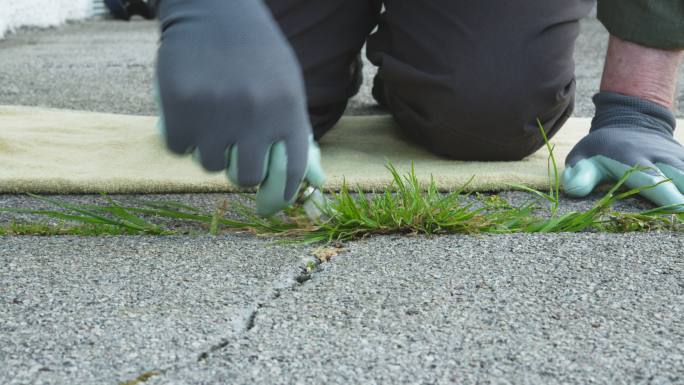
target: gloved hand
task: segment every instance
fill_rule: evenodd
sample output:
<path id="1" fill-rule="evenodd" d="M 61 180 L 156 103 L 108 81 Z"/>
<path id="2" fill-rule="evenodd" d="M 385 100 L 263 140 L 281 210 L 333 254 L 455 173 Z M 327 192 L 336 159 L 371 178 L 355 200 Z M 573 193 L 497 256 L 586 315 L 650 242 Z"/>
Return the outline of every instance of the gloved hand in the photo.
<path id="1" fill-rule="evenodd" d="M 260 186 L 256 198 L 257 212 L 262 215 L 270 215 L 293 203 L 304 177 L 312 185 L 321 186 L 324 180 L 319 151 L 314 141 L 306 110 L 304 86 L 301 71 L 293 52 L 262 1 L 246 0 L 162 0 L 158 7 L 161 30 L 161 43 L 158 54 L 157 76 L 161 113 L 160 126 L 170 150 L 181 155 L 194 152 L 201 165 L 210 172 L 226 170 L 231 182 L 241 187 Z"/>
<path id="2" fill-rule="evenodd" d="M 580 198 L 586 196 L 600 183 L 619 180 L 632 166 L 649 167 L 648 170 L 635 172 L 626 180 L 625 185 L 630 188 L 636 188 L 654 185 L 668 178 L 672 179 L 672 183 L 668 182 L 661 184 L 655 188 L 644 191 L 640 194 L 659 206 L 684 204 L 684 148 L 673 137 L 676 121 L 671 111 L 659 104 L 638 98 L 614 93 L 603 92 L 594 96 L 596 111 L 589 134 L 582 139 L 569 154 L 566 160 L 566 168 L 562 176 L 562 181 L 566 194 Z"/>

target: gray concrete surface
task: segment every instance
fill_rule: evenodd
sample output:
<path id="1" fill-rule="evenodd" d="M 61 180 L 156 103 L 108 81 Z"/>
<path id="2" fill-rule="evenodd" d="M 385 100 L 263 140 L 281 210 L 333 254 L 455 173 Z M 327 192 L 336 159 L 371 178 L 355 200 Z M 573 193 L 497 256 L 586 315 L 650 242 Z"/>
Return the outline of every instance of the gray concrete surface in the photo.
<path id="1" fill-rule="evenodd" d="M 684 383 L 684 284 L 682 236 L 667 234 L 563 234 L 531 236 L 378 237 L 345 245 L 345 251 L 310 274 L 302 272 L 303 259 L 311 255 L 311 248 L 280 246 L 245 235 L 206 237 L 49 238 L 21 237 L 0 239 L 0 384 L 116 384 L 153 370 L 162 373 L 149 379 L 149 384 L 358 383 L 404 383 L 665 384 Z M 156 37 L 155 24 L 147 22 L 90 21 L 44 31 L 23 31 L 0 42 L 0 103 L 36 105 L 138 114 L 155 113 L 149 94 Z M 591 116 L 592 108 L 588 101 L 598 84 L 606 35 L 596 20 L 585 21 L 577 49 L 578 116 Z M 210 208 L 220 196 L 211 195 L 146 197 L 175 199 Z M 349 113 L 375 112 L 366 88 L 352 103 Z M 0 207 L 37 207 L 25 197 L 0 195 Z M 565 209 L 588 207 L 597 195 L 582 201 L 564 200 Z M 651 206 L 643 200 L 629 200 L 620 209 L 635 210 Z M 507 193 L 512 201 L 527 199 L 525 194 Z M 84 196 L 65 198 L 87 203 L 96 198 Z"/>
<path id="2" fill-rule="evenodd" d="M 442 383 L 487 384 L 573 384 L 610 383 L 671 384 L 684 382 L 684 317 L 681 255 L 684 239 L 667 235 L 564 235 L 454 236 L 436 238 L 384 237 L 351 244 L 346 254 L 316 273 L 310 281 L 260 308 L 253 329 L 200 364 L 179 368 L 148 382 L 154 384 L 266 383 L 271 384 L 317 383 L 334 384 L 433 384 Z M 635 251 L 634 244 L 650 245 Z"/>
<path id="3" fill-rule="evenodd" d="M 307 252 L 306 248 L 277 246 L 270 240 L 262 240 L 246 235 L 233 235 L 219 238 L 149 237 L 96 238 L 4 238 L 0 240 L 0 381 L 2 385 L 22 384 L 115 384 L 133 379 L 145 371 L 160 370 L 187 362 L 196 362 L 201 355 L 228 340 L 232 340 L 251 327 L 253 312 L 260 303 L 269 301 L 285 288 L 296 284 Z"/>
<path id="4" fill-rule="evenodd" d="M 57 29 L 24 31 L 0 41 L 0 104 L 22 104 L 131 114 L 154 115 L 156 110 L 151 94 L 154 71 L 154 64 L 158 35 L 156 22 L 135 20 L 129 23 L 113 21 L 92 21 L 70 24 Z M 607 44 L 607 33 L 596 19 L 591 18 L 582 22 L 582 31 L 576 47 L 577 79 L 577 102 L 575 116 L 593 116 L 592 95 L 597 91 Z M 348 114 L 367 114 L 384 113 L 376 105 L 370 93 L 372 78 L 375 72 L 374 66 L 366 61 L 364 69 L 365 81 L 360 93 L 350 101 Z M 684 118 L 684 88 L 680 85 L 677 95 L 677 115 Z M 681 72 L 684 79 L 684 66 Z"/>
<path id="5" fill-rule="evenodd" d="M 520 383 L 550 384 L 623 383 L 674 384 L 684 379 L 684 268 L 681 257 L 684 238 L 668 234 L 607 235 L 603 234 L 416 237 L 380 237 L 349 244 L 338 256 L 309 275 L 300 270 L 311 249 L 282 247 L 241 235 L 216 238 L 158 237 L 92 238 L 3 238 L 0 302 L 0 379 L 3 384 L 116 384 L 152 372 L 158 373 L 147 384 L 360 383 Z"/>
<path id="6" fill-rule="evenodd" d="M 0 103 L 78 109 L 96 111 L 150 115 L 156 113 L 151 91 L 154 74 L 153 65 L 157 39 L 155 22 L 136 21 L 129 23 L 113 21 L 88 21 L 69 24 L 56 29 L 22 31 L 0 41 Z"/>

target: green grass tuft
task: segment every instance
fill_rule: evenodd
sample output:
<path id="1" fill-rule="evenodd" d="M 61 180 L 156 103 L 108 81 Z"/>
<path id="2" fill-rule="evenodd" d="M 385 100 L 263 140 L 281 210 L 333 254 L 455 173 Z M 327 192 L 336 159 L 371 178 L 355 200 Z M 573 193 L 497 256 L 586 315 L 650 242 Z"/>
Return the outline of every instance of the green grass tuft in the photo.
<path id="1" fill-rule="evenodd" d="M 54 224 L 42 223 L 33 223 L 14 222 L 4 225 L 0 225 L 0 236 L 21 236 L 25 235 L 40 236 L 54 236 L 61 235 L 84 236 L 102 236 L 135 235 L 136 233 L 117 226 L 88 224 L 76 225 L 65 223 Z"/>
<path id="2" fill-rule="evenodd" d="M 302 206 L 297 205 L 276 216 L 265 218 L 257 216 L 253 209 L 240 202 L 223 200 L 214 213 L 204 213 L 198 209 L 175 202 L 155 202 L 137 201 L 135 205 L 128 205 L 105 196 L 105 205 L 77 205 L 39 196 L 34 198 L 55 205 L 57 210 L 1 210 L 41 215 L 64 222 L 57 225 L 16 223 L 0 227 L 0 235 L 76 235 L 89 236 L 112 235 L 164 235 L 177 234 L 175 230 L 153 223 L 150 218 L 168 219 L 206 228 L 205 233 L 216 235 L 228 231 L 245 231 L 264 236 L 279 236 L 299 242 L 310 243 L 345 241 L 376 235 L 391 234 L 420 234 L 543 233 L 593 231 L 610 232 L 659 231 L 682 231 L 683 214 L 671 212 L 672 206 L 639 213 L 622 213 L 611 210 L 615 203 L 654 186 L 619 192 L 625 181 L 636 168 L 629 171 L 589 210 L 557 215 L 558 206 L 552 206 L 549 216 L 540 216 L 547 194 L 532 190 L 538 198 L 516 207 L 497 195 L 480 195 L 472 198 L 461 189 L 450 193 L 440 193 L 433 179 L 427 186 L 421 186 L 413 167 L 407 175 L 402 176 L 390 163 L 387 168 L 394 180 L 386 190 L 375 193 L 365 193 L 360 187 L 353 191 L 345 184 L 339 193 L 333 193 L 322 210 L 323 216 L 317 220 L 308 219 Z M 236 214 L 239 219 L 226 218 L 228 212 Z"/>
<path id="3" fill-rule="evenodd" d="M 78 205 L 35 195 L 30 195 L 40 201 L 56 206 L 57 210 L 33 210 L 5 209 L 0 211 L 41 215 L 62 222 L 58 225 L 32 224 L 13 224 L 0 226 L 0 235 L 81 235 L 85 236 L 108 235 L 163 235 L 178 234 L 175 230 L 153 222 L 150 218 L 164 219 L 191 224 L 206 229 L 205 233 L 216 235 L 228 231 L 246 231 L 259 235 L 283 237 L 298 242 L 310 243 L 347 241 L 375 235 L 392 234 L 417 234 L 546 233 L 591 231 L 610 232 L 667 231 L 681 232 L 683 228 L 684 214 L 672 212 L 678 207 L 663 207 L 639 213 L 620 213 L 611 209 L 617 202 L 658 185 L 623 191 L 624 183 L 631 174 L 644 168 L 632 168 L 589 210 L 558 215 L 560 203 L 560 179 L 554 153 L 542 125 L 538 122 L 549 153 L 549 192 L 545 193 L 520 185 L 511 186 L 531 193 L 532 200 L 515 207 L 498 195 L 478 195 L 478 200 L 463 192 L 467 184 L 460 189 L 446 194 L 439 192 L 433 178 L 426 187 L 420 184 L 412 164 L 410 172 L 403 176 L 390 163 L 386 166 L 392 177 L 392 184 L 382 191 L 367 194 L 359 187 L 353 192 L 345 182 L 339 193 L 333 193 L 326 204 L 319 208 L 323 214 L 320 219 L 310 220 L 301 204 L 297 204 L 279 215 L 263 218 L 256 215 L 253 209 L 239 202 L 222 201 L 213 213 L 206 213 L 196 208 L 176 202 L 162 201 L 158 202 L 136 201 L 134 205 L 127 205 L 104 195 L 105 205 Z M 545 207 L 549 208 L 549 215 L 540 217 L 538 213 Z M 226 213 L 236 214 L 239 219 L 227 218 Z"/>

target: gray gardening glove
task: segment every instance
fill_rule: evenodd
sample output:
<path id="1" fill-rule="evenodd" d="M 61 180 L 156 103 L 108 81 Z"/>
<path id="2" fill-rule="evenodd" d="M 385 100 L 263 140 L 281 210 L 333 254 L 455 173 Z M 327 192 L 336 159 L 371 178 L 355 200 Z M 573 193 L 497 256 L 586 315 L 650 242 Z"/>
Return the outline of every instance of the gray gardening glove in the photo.
<path id="1" fill-rule="evenodd" d="M 158 6 L 161 29 L 161 45 L 158 53 L 157 76 L 161 113 L 160 125 L 169 149 L 179 155 L 194 152 L 203 167 L 212 172 L 226 169 L 231 182 L 242 187 L 260 186 L 257 195 L 257 212 L 263 215 L 270 215 L 293 203 L 303 179 L 316 186 L 321 186 L 324 180 L 318 148 L 314 142 L 306 108 L 303 79 L 296 57 L 261 0 L 162 0 Z"/>
<path id="2" fill-rule="evenodd" d="M 577 197 L 587 196 L 599 183 L 618 180 L 633 166 L 649 167 L 650 169 L 633 173 L 625 183 L 628 188 L 636 188 L 654 185 L 669 177 L 673 182 L 664 183 L 655 188 L 643 191 L 640 194 L 659 206 L 684 204 L 684 148 L 673 137 L 676 121 L 671 111 L 659 104 L 638 98 L 614 93 L 603 92 L 594 96 L 596 111 L 589 134 L 576 145 L 566 159 L 566 168 L 562 177 L 564 188 L 567 194 Z"/>

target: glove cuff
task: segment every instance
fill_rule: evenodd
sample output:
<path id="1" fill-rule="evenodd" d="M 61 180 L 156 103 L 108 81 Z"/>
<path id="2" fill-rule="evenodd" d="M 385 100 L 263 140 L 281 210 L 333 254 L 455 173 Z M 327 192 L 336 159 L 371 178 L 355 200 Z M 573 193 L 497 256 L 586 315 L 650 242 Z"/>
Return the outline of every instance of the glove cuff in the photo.
<path id="1" fill-rule="evenodd" d="M 676 123 L 675 115 L 667 108 L 657 103 L 653 102 L 637 97 L 610 92 L 599 92 L 592 98 L 596 108 L 595 116 L 592 121 L 592 125 L 590 132 L 603 128 L 620 126 L 627 127 L 638 127 L 655 130 L 672 138 Z"/>

